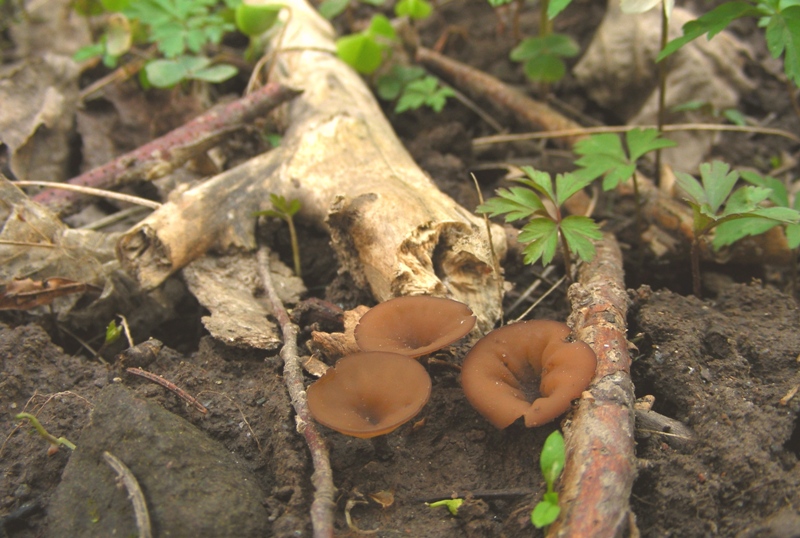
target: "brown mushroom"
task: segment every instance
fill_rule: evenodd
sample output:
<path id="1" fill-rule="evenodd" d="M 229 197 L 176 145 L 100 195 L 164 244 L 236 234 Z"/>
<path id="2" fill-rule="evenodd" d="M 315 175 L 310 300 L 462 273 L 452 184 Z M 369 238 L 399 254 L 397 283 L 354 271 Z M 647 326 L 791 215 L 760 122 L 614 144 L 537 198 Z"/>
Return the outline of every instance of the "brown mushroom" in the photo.
<path id="1" fill-rule="evenodd" d="M 365 351 L 379 351 L 396 353 L 410 357 L 418 357 L 440 349 L 467 335 L 475 325 L 476 319 L 469 307 L 462 303 L 448 299 L 421 295 L 394 298 L 377 305 L 364 314 L 355 330 L 355 338 L 360 348 Z"/>
<path id="2" fill-rule="evenodd" d="M 536 320 L 509 325 L 492 331 L 478 342 L 467 355 L 463 363 L 461 381 L 466 397 L 473 407 L 496 427 L 503 430 L 518 418 L 523 416 L 527 427 L 539 426 L 553 420 L 568 410 L 573 399 L 578 398 L 591 382 L 596 368 L 596 355 L 584 342 L 566 342 L 571 330 L 566 324 L 554 321 Z"/>
<path id="3" fill-rule="evenodd" d="M 320 378 L 306 390 L 310 412 L 319 423 L 350 436 L 368 438 L 389 433 L 418 414 L 427 402 L 431 392 L 431 380 L 425 368 L 416 360 L 399 354 L 380 352 L 360 352 L 341 359 Z"/>

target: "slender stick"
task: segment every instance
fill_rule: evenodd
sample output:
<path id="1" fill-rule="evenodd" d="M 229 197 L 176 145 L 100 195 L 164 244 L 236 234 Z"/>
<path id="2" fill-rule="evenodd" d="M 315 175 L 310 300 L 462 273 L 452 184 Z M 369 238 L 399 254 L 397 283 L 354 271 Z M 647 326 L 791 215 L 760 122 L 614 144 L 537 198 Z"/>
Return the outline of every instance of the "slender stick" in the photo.
<path id="1" fill-rule="evenodd" d="M 311 481 L 316 489 L 311 507 L 311 519 L 314 538 L 330 538 L 334 537 L 333 518 L 335 488 L 329 458 L 329 453 L 324 440 L 315 423 L 308 407 L 302 370 L 298 356 L 297 341 L 298 327 L 292 323 L 274 287 L 270 271 L 269 250 L 262 246 L 257 255 L 261 279 L 275 315 L 281 327 L 284 340 L 281 356 L 284 362 L 284 378 L 296 415 L 297 431 L 303 435 L 310 450 L 314 469 Z"/>
<path id="2" fill-rule="evenodd" d="M 134 509 L 136 524 L 139 531 L 139 538 L 152 538 L 151 522 L 144 495 L 135 477 L 128 467 L 120 460 L 115 456 L 106 450 L 102 455 L 106 462 L 117 474 L 128 492 L 130 498 Z"/>
<path id="3" fill-rule="evenodd" d="M 190 404 L 203 414 L 207 414 L 208 410 L 194 397 L 170 381 L 160 376 L 137 367 L 132 367 L 125 369 L 128 373 L 142 377 L 163 387 L 172 392 L 185 401 Z"/>

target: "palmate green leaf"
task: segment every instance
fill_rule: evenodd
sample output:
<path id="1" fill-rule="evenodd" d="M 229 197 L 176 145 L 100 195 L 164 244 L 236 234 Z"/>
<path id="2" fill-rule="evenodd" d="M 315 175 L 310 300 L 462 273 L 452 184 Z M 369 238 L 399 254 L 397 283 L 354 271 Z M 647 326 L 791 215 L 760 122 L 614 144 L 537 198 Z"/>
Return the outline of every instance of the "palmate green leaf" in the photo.
<path id="1" fill-rule="evenodd" d="M 578 142 L 575 146 L 575 152 L 581 156 L 575 163 L 583 168 L 575 173 L 579 176 L 593 179 L 605 175 L 602 188 L 606 191 L 614 189 L 621 182 L 630 178 L 635 171 L 636 165 L 629 160 L 624 150 L 619 136 L 611 133 L 603 133 L 591 136 L 587 139 Z"/>
<path id="2" fill-rule="evenodd" d="M 571 173 L 566 173 L 564 174 L 558 174 L 555 181 L 556 185 L 556 205 L 560 206 L 573 195 L 584 188 L 591 183 L 593 179 Z"/>
<path id="3" fill-rule="evenodd" d="M 519 178 L 515 180 L 528 186 L 540 193 L 544 195 L 550 200 L 555 203 L 556 198 L 551 177 L 548 173 L 536 170 L 530 166 L 522 166 L 521 170 L 526 174 L 527 178 Z"/>
<path id="4" fill-rule="evenodd" d="M 766 187 L 746 186 L 738 189 L 728 197 L 724 210 L 721 214 L 722 217 L 737 214 L 746 213 L 755 210 L 758 205 L 769 197 L 772 191 Z"/>
<path id="5" fill-rule="evenodd" d="M 676 171 L 675 175 L 678 185 L 685 193 L 689 198 L 689 200 L 698 206 L 707 203 L 707 199 L 702 185 L 692 176 L 683 172 Z"/>
<path id="6" fill-rule="evenodd" d="M 570 252 L 585 261 L 590 261 L 594 258 L 596 251 L 592 240 L 602 239 L 602 234 L 596 222 L 590 218 L 581 216 L 571 215 L 562 220 L 561 225 L 561 232 L 564 236 Z"/>
<path id="7" fill-rule="evenodd" d="M 800 85 L 800 6 L 795 5 L 783 9 L 771 17 L 765 32 L 768 47 L 772 56 L 778 59 L 785 51 L 784 68 L 787 77 L 797 85 Z"/>
<path id="8" fill-rule="evenodd" d="M 548 265 L 554 257 L 558 246 L 558 228 L 556 223 L 552 220 L 548 218 L 534 218 L 523 227 L 518 237 L 520 242 L 527 245 L 523 251 L 525 264 L 534 264 L 541 258 L 543 265 Z"/>
<path id="9" fill-rule="evenodd" d="M 768 200 L 779 206 L 786 207 L 790 207 L 788 193 L 786 187 L 781 181 L 769 176 L 763 176 L 753 171 L 741 171 L 741 178 L 751 184 L 772 190 Z"/>
<path id="10" fill-rule="evenodd" d="M 721 223 L 715 229 L 715 234 L 712 243 L 713 250 L 718 250 L 726 246 L 734 243 L 747 236 L 754 236 L 759 235 L 780 224 L 771 220 L 760 218 L 743 218 Z"/>
<path id="11" fill-rule="evenodd" d="M 532 217 L 538 213 L 546 213 L 543 203 L 536 192 L 530 189 L 522 187 L 512 187 L 508 189 L 500 189 L 496 192 L 497 197 L 491 198 L 477 208 L 476 212 L 487 214 L 491 217 L 496 217 L 501 215 L 505 215 L 505 222 L 512 222 L 526 218 Z"/>
<path id="12" fill-rule="evenodd" d="M 704 34 L 708 34 L 708 39 L 712 38 L 727 27 L 730 23 L 739 18 L 747 16 L 756 16 L 760 13 L 752 4 L 740 1 L 733 1 L 724 3 L 695 20 L 690 21 L 682 26 L 683 36 L 670 41 L 658 56 L 657 61 L 661 61 L 681 48 L 681 47 Z"/>
<path id="13" fill-rule="evenodd" d="M 797 249 L 800 245 L 800 224 L 794 224 L 786 226 L 786 235 L 788 247 L 791 249 Z"/>
<path id="14" fill-rule="evenodd" d="M 706 200 L 713 213 L 717 213 L 722 205 L 730 194 L 733 187 L 738 180 L 739 176 L 738 172 L 730 170 L 730 165 L 721 161 L 715 161 L 708 163 L 704 163 L 699 166 L 703 186 L 706 196 Z"/>
<path id="15" fill-rule="evenodd" d="M 645 129 L 636 128 L 631 130 L 626 133 L 626 143 L 628 147 L 631 162 L 635 163 L 640 158 L 648 152 L 670 147 L 675 147 L 677 143 L 667 138 L 660 136 L 658 130 L 653 128 Z"/>

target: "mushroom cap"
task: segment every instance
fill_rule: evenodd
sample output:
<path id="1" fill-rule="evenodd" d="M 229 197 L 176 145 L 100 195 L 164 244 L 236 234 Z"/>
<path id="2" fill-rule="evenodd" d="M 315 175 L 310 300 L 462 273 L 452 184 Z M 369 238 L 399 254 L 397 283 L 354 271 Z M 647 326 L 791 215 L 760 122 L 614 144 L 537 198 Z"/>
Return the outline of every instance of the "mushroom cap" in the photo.
<path id="1" fill-rule="evenodd" d="M 473 407 L 496 427 L 503 430 L 520 417 L 524 417 L 526 426 L 531 427 L 542 425 L 553 420 L 568 410 L 572 400 L 579 397 L 593 379 L 596 366 L 596 356 L 592 349 L 584 342 L 566 342 L 571 330 L 565 323 L 543 320 L 536 320 L 513 324 L 494 330 L 476 343 L 463 362 L 461 381 L 466 397 Z"/>
<path id="2" fill-rule="evenodd" d="M 418 357 L 440 349 L 467 335 L 475 325 L 476 318 L 467 305 L 450 299 L 420 295 L 394 298 L 379 304 L 364 314 L 355 330 L 355 338 L 360 348 L 365 351 L 379 351 L 396 353 L 410 357 Z"/>
<path id="3" fill-rule="evenodd" d="M 363 438 L 368 438 L 389 433 L 418 414 L 427 402 L 431 392 L 431 379 L 423 366 L 412 358 L 392 353 L 380 352 L 360 352 L 342 358 L 319 379 L 307 388 L 308 405 L 311 413 L 317 422 L 346 435 Z"/>

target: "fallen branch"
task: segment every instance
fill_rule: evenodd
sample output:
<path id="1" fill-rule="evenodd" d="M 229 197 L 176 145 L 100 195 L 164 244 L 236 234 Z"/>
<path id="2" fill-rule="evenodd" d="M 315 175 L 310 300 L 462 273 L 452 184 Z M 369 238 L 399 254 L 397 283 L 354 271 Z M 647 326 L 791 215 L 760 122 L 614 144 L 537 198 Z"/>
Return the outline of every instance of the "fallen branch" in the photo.
<path id="1" fill-rule="evenodd" d="M 630 525 L 631 515 L 629 500 L 636 471 L 634 449 L 634 389 L 630 376 L 630 358 L 626 336 L 626 318 L 629 300 L 625 289 L 621 250 L 612 235 L 606 233 L 603 239 L 596 243 L 597 253 L 593 261 L 579 266 L 578 281 L 568 289 L 573 311 L 568 321 L 577 337 L 591 346 L 597 355 L 597 368 L 593 382 L 582 397 L 570 423 L 564 426 L 567 460 L 561 484 L 560 503 L 562 509 L 560 519 L 548 530 L 548 536 L 591 536 L 599 538 L 621 536 Z"/>
<path id="2" fill-rule="evenodd" d="M 296 415 L 297 429 L 304 437 L 311 453 L 314 471 L 312 477 L 315 490 L 314 499 L 311 506 L 311 521 L 315 538 L 330 538 L 334 537 L 333 516 L 335 487 L 326 444 L 313 419 L 308 408 L 302 369 L 300 364 L 297 343 L 298 327 L 292 323 L 276 291 L 272 281 L 268 248 L 261 248 L 257 255 L 262 283 L 272 306 L 273 312 L 281 327 L 284 343 L 280 353 L 284 363 L 284 378 Z"/>
<path id="3" fill-rule="evenodd" d="M 212 109 L 182 126 L 151 142 L 120 156 L 108 163 L 69 180 L 69 184 L 102 189 L 114 189 L 136 180 L 153 180 L 166 175 L 192 158 L 213 147 L 233 131 L 242 128 L 245 124 L 297 95 L 299 91 L 277 84 L 268 84 L 257 91 L 231 103 Z M 79 193 L 49 189 L 39 193 L 33 197 L 34 201 L 49 206 L 52 210 L 63 214 L 75 210 L 82 197 Z"/>

